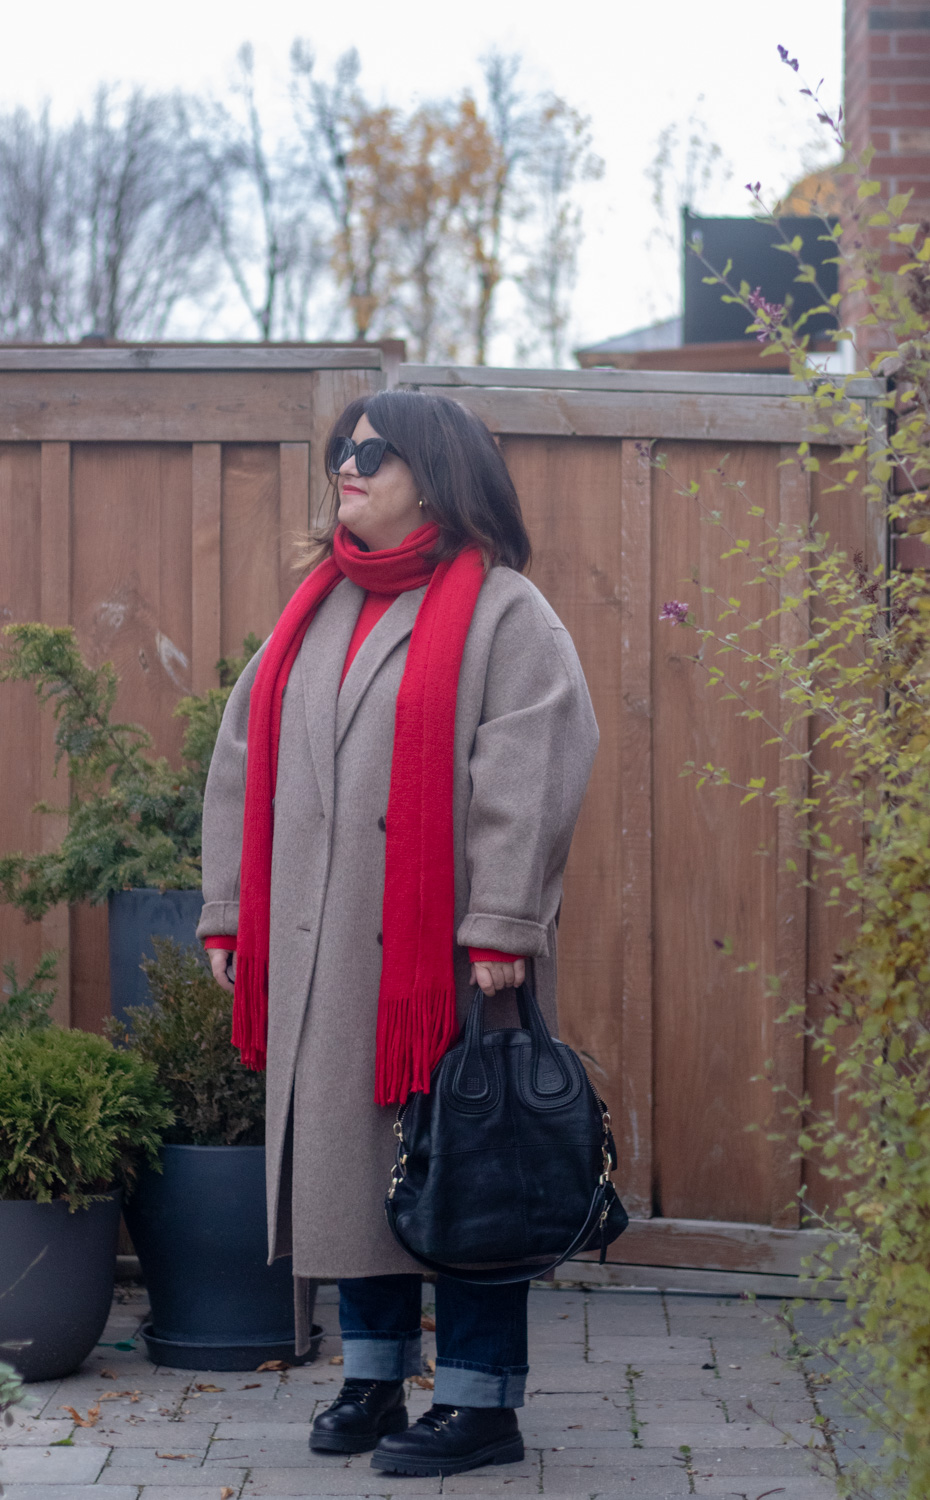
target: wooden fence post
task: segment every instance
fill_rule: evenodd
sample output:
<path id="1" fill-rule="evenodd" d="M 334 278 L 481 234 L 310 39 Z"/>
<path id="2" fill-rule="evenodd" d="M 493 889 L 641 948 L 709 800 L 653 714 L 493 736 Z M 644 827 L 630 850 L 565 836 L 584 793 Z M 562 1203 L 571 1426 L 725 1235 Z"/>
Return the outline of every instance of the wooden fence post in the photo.
<path id="1" fill-rule="evenodd" d="M 40 618 L 45 625 L 65 626 L 71 623 L 71 444 L 52 440 L 41 444 L 40 473 Z M 71 1020 L 71 964 L 70 909 L 65 903 L 50 910 L 41 920 L 42 948 L 55 950 L 59 955 L 57 995 L 52 1010 L 54 1020 L 67 1027 Z M 53 720 L 47 712 L 42 723 L 39 784 L 40 800 L 63 810 L 68 807 L 70 788 L 65 762 L 60 762 L 56 776 Z M 42 820 L 41 846 L 44 853 L 58 848 L 64 830 L 63 821 L 55 815 Z"/>
<path id="2" fill-rule="evenodd" d="M 621 459 L 621 610 L 622 628 L 620 674 L 621 704 L 620 804 L 621 932 L 622 965 L 620 1061 L 622 1082 L 623 1118 L 618 1124 L 618 1148 L 623 1166 L 623 1190 L 627 1210 L 637 1217 L 649 1218 L 653 1210 L 653 1084 L 652 731 L 651 672 L 652 651 L 651 468 L 634 441 L 623 441 Z"/>

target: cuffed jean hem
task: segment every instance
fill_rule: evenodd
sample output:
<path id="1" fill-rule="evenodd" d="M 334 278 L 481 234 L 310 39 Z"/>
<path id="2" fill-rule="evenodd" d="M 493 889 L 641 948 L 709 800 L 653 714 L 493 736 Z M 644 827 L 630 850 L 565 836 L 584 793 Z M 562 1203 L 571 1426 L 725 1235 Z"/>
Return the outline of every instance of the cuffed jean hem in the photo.
<path id="1" fill-rule="evenodd" d="M 463 1362 L 436 1360 L 433 1402 L 442 1405 L 513 1409 L 523 1406 L 528 1366 L 503 1370 Z"/>
<path id="2" fill-rule="evenodd" d="M 422 1372 L 421 1336 L 418 1330 L 405 1336 L 343 1333 L 343 1373 L 345 1378 L 393 1381 L 398 1382 Z"/>

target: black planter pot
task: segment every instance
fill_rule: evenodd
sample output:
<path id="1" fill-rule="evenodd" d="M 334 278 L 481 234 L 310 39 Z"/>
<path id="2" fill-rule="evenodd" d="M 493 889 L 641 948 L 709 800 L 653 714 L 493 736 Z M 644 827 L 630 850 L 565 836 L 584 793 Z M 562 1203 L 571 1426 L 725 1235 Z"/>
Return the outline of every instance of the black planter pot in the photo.
<path id="1" fill-rule="evenodd" d="M 14 1366 L 26 1382 L 58 1379 L 75 1372 L 97 1344 L 109 1314 L 113 1293 L 122 1194 L 115 1192 L 70 1214 L 65 1200 L 43 1203 L 0 1200 L 0 1357 Z"/>
<path id="2" fill-rule="evenodd" d="M 112 1014 L 123 1021 L 126 1007 L 152 1004 L 148 982 L 140 967 L 143 957 L 154 958 L 153 936 L 169 937 L 185 946 L 196 944 L 195 930 L 202 908 L 202 893 L 198 890 L 171 890 L 163 892 L 150 887 L 114 892 L 109 898 L 109 959 Z"/>
<path id="3" fill-rule="evenodd" d="M 211 1370 L 252 1370 L 269 1358 L 296 1362 L 292 1269 L 289 1257 L 267 1265 L 265 1190 L 265 1147 L 165 1145 L 162 1149 L 163 1174 L 145 1169 L 124 1211 L 150 1299 L 151 1321 L 141 1330 L 152 1362 L 180 1368 Z M 304 1359 L 316 1358 L 323 1331 L 314 1324 L 311 1349 Z"/>

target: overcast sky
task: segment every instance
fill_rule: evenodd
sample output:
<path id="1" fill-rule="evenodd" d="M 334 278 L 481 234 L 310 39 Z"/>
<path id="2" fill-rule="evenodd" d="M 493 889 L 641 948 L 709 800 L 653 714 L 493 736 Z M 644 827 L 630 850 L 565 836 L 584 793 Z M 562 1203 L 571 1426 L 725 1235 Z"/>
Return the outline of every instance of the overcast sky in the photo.
<path id="1" fill-rule="evenodd" d="M 491 46 L 523 55 L 527 86 L 554 90 L 591 117 L 594 147 L 606 163 L 603 179 L 584 190 L 585 240 L 574 304 L 574 341 L 592 342 L 678 310 L 675 262 L 656 237 L 647 173 L 661 129 L 698 111 L 732 171 L 697 198 L 697 211 L 738 214 L 746 212 L 745 182 L 759 179 L 777 192 L 827 154 L 807 102 L 798 97 L 799 80 L 823 81 L 823 98 L 833 106 L 840 98 L 842 67 L 842 0 L 560 0 L 362 0 L 319 3 L 309 0 L 168 0 L 146 5 L 120 0 L 43 0 L 42 5 L 1 0 L 0 97 L 3 107 L 49 100 L 61 119 L 85 105 L 97 82 L 140 83 L 154 88 L 223 89 L 242 41 L 254 43 L 263 92 L 270 103 L 283 98 L 288 50 L 295 35 L 311 41 L 323 72 L 350 45 L 359 48 L 367 93 L 402 105 L 479 86 L 479 59 Z M 798 78 L 777 58 L 779 42 L 801 59 Z M 507 359 L 507 339 L 500 339 L 494 354 Z"/>

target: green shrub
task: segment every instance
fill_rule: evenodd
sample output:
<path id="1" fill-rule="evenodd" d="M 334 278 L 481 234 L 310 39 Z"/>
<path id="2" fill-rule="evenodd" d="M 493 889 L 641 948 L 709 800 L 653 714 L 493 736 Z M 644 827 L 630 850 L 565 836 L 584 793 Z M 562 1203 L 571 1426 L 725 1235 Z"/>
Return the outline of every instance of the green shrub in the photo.
<path id="1" fill-rule="evenodd" d="M 53 983 L 56 976 L 57 958 L 54 953 L 45 953 L 30 977 L 20 984 L 15 963 L 11 961 L 2 966 L 2 973 L 6 981 L 0 999 L 0 1035 L 12 1031 L 42 1028 L 51 1024 L 49 1012 L 57 992 Z"/>
<path id="2" fill-rule="evenodd" d="M 25 1396 L 25 1389 L 21 1378 L 14 1368 L 0 1361 L 0 1415 L 7 1426 L 13 1424 L 12 1408 L 22 1402 Z"/>
<path id="3" fill-rule="evenodd" d="M 166 1094 L 157 1081 L 154 1068 L 139 1057 L 119 1051 L 106 1038 L 52 1026 L 42 1029 L 12 1031 L 0 1037 L 0 1198 L 45 1202 L 66 1197 L 73 1208 L 85 1205 L 92 1196 L 132 1182 L 139 1156 L 155 1164 L 162 1133 L 173 1121 Z"/>
<path id="4" fill-rule="evenodd" d="M 665 603 L 662 618 L 695 632 L 694 663 L 739 716 L 759 720 L 774 690 L 786 708 L 782 724 L 767 722 L 788 761 L 805 772 L 791 784 L 772 785 L 762 774 L 737 780 L 726 766 L 689 764 L 697 784 L 738 790 L 742 804 L 763 796 L 792 815 L 797 837 L 782 869 L 855 918 L 856 929 L 827 984 L 824 1020 L 812 1021 L 803 1002 L 790 1007 L 781 1020 L 806 1034 L 811 1051 L 835 1068 L 834 1108 L 816 1112 L 808 1095 L 792 1099 L 781 1089 L 785 1128 L 774 1133 L 841 1186 L 841 1207 L 825 1221 L 834 1238 L 819 1272 L 837 1277 L 848 1315 L 831 1337 L 799 1339 L 828 1366 L 834 1385 L 883 1438 L 880 1460 L 839 1458 L 828 1440 L 821 1451 L 844 1496 L 926 1500 L 930 1492 L 930 570 L 873 569 L 839 549 L 817 523 L 769 525 L 761 545 L 732 534 L 701 482 L 683 480 L 678 492 L 727 535 L 723 558 L 737 558 L 765 599 L 759 619 L 737 598 L 707 598 L 693 611 L 675 599 Z M 850 157 L 836 128 L 844 159 L 836 171 L 851 179 L 842 226 L 820 221 L 847 294 L 860 294 L 868 308 L 858 325 L 881 343 L 862 350 L 859 329 L 837 329 L 836 342 L 851 340 L 860 372 L 894 376 L 877 423 L 846 377 L 813 378 L 805 319 L 730 278 L 730 268 L 707 268 L 730 302 L 741 304 L 759 340 L 789 355 L 813 442 L 842 426 L 849 443 L 831 459 L 830 491 L 865 493 L 874 530 L 890 526 L 930 542 L 930 224 L 909 214 L 911 192 L 883 199 L 881 182 L 869 176 L 870 150 L 859 163 Z M 779 246 L 796 264 L 798 283 L 817 285 L 817 272 L 803 262 L 800 239 Z M 824 461 L 803 441 L 794 461 L 811 473 Z M 723 463 L 711 483 L 742 489 Z M 746 492 L 747 516 L 765 517 L 762 501 Z M 841 296 L 823 294 L 818 313 L 837 309 Z M 783 976 L 769 974 L 770 991 L 779 995 Z M 754 212 L 766 212 L 756 185 Z"/>
<path id="5" fill-rule="evenodd" d="M 152 738 L 141 726 L 112 720 L 119 680 L 111 663 L 92 668 L 83 660 L 72 628 L 26 623 L 7 626 L 0 680 L 32 682 L 40 703 L 51 707 L 55 718 L 56 761 L 65 760 L 74 791 L 68 810 L 68 828 L 58 850 L 34 854 L 13 853 L 0 858 L 0 898 L 18 907 L 33 921 L 61 902 L 104 902 L 112 892 L 125 888 L 198 889 L 201 879 L 201 827 L 205 781 L 223 709 L 235 680 L 260 643 L 255 636 L 246 637 L 243 656 L 217 663 L 222 686 L 181 700 L 174 712 L 187 722 L 180 769 L 151 754 Z"/>
<path id="6" fill-rule="evenodd" d="M 217 985 L 200 948 L 184 947 L 169 939 L 154 939 L 156 957 L 143 963 L 153 998 L 154 1005 L 129 1008 L 130 1029 L 111 1022 L 110 1035 L 128 1046 L 133 1054 L 152 1066 L 170 1099 L 176 1120 L 164 1138 L 171 1143 L 205 1145 L 248 1145 L 264 1143 L 265 1113 L 265 1077 L 244 1067 L 231 1043 L 232 996 Z"/>

